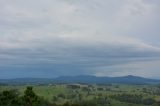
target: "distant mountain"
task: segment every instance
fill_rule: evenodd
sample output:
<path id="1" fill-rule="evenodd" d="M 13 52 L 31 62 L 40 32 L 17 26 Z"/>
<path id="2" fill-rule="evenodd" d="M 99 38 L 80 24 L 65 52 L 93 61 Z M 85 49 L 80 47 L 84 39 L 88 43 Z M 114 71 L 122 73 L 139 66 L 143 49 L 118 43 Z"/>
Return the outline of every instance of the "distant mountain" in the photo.
<path id="1" fill-rule="evenodd" d="M 0 79 L 0 85 L 1 83 L 4 84 L 47 84 L 64 83 L 80 83 L 97 84 L 107 84 L 111 83 L 124 84 L 160 84 L 160 80 L 144 78 L 142 77 L 134 76 L 130 75 L 121 77 L 102 77 L 90 76 L 82 75 L 80 76 L 63 76 L 56 78 L 51 79 L 47 78 L 25 78 L 9 79 Z"/>
<path id="2" fill-rule="evenodd" d="M 55 79 L 56 82 L 61 83 L 65 82 L 66 83 L 93 83 L 102 84 L 113 83 L 128 84 L 155 84 L 160 83 L 160 80 L 152 79 L 145 78 L 136 76 L 128 75 L 129 76 L 117 77 L 104 77 L 88 76 L 63 76 Z"/>

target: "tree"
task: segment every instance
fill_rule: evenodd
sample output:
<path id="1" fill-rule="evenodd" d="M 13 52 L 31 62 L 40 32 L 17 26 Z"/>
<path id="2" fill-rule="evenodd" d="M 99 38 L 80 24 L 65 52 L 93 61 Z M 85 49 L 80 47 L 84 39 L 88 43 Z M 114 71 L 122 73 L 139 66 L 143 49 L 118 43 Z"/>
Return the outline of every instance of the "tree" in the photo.
<path id="1" fill-rule="evenodd" d="M 33 88 L 31 87 L 27 87 L 26 91 L 25 89 L 24 100 L 27 105 L 28 106 L 38 106 L 39 103 L 40 105 L 40 101 L 37 95 L 33 92 Z"/>
<path id="2" fill-rule="evenodd" d="M 20 104 L 19 99 L 17 93 L 13 90 L 9 90 L 11 91 L 3 91 L 0 95 L 0 106 L 12 106 L 10 105 L 15 106 L 19 106 Z"/>

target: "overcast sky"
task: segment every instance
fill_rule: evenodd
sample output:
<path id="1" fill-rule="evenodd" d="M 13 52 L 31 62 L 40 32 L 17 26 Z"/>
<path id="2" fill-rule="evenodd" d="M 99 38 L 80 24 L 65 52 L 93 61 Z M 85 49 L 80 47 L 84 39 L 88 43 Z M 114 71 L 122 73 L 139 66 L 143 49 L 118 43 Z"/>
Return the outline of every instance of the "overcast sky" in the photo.
<path id="1" fill-rule="evenodd" d="M 0 78 L 10 78 L 33 77 L 50 78 L 65 75 L 85 75 L 108 76 L 115 76 L 134 75 L 152 78 L 160 78 L 160 0 L 0 0 Z"/>

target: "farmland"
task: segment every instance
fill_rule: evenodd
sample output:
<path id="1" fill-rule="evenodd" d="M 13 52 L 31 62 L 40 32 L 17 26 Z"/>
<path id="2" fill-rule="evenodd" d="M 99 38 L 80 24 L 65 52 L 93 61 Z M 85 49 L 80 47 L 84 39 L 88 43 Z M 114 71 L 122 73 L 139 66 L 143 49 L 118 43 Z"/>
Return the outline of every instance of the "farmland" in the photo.
<path id="1" fill-rule="evenodd" d="M 32 85 L 34 91 L 36 95 L 42 98 L 50 103 L 58 105 L 65 105 L 66 103 L 73 104 L 82 104 L 80 105 L 88 104 L 87 106 L 136 106 L 147 106 L 145 105 L 152 106 L 159 106 L 160 96 L 160 86 L 158 85 L 139 85 L 119 84 L 98 84 L 100 85 L 94 84 L 49 84 L 47 85 Z M 0 92 L 13 90 L 20 96 L 23 96 L 26 88 L 26 87 L 30 85 L 26 85 L 14 86 L 9 85 L 7 86 L 0 86 Z"/>

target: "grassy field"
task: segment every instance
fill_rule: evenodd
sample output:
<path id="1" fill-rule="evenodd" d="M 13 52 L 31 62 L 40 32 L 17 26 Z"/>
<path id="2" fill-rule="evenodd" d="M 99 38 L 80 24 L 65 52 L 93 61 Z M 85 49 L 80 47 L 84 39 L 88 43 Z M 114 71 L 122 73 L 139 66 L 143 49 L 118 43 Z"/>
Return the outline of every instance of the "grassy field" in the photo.
<path id="1" fill-rule="evenodd" d="M 57 84 L 53 85 L 49 84 L 51 85 L 33 85 L 33 89 L 35 93 L 39 96 L 44 98 L 46 100 L 53 103 L 54 102 L 58 104 L 62 104 L 68 101 L 71 102 L 76 102 L 84 100 L 87 101 L 99 99 L 100 100 L 106 100 L 110 101 L 110 105 L 113 106 L 146 106 L 143 104 L 134 102 L 134 97 L 136 100 L 136 96 L 140 96 L 141 98 L 145 100 L 150 99 L 154 100 L 157 103 L 159 103 L 160 99 L 160 87 L 157 85 L 124 85 L 116 84 L 100 85 L 92 84 L 94 85 L 80 84 Z M 0 92 L 4 91 L 5 90 L 15 90 L 20 94 L 18 95 L 23 95 L 24 91 L 28 85 L 23 85 L 25 86 L 0 86 Z M 131 100 L 125 100 L 126 98 L 125 99 L 126 95 L 129 98 L 133 99 Z M 154 105 L 152 106 L 156 106 L 158 105 Z M 133 98 L 132 96 L 133 94 Z"/>

